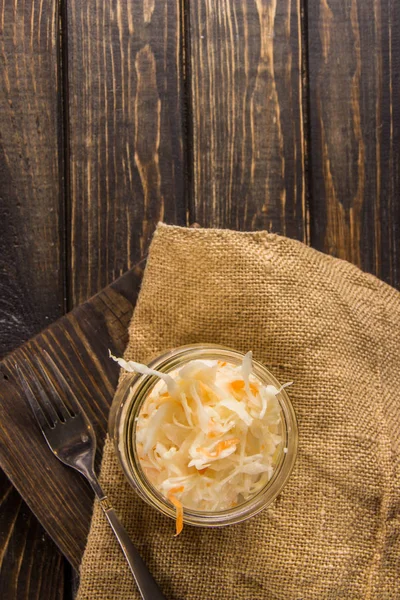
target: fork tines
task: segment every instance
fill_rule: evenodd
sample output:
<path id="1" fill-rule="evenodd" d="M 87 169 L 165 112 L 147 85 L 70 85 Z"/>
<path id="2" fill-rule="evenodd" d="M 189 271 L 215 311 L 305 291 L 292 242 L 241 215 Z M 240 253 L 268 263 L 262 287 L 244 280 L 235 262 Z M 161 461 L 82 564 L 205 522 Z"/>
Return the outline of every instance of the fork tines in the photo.
<path id="1" fill-rule="evenodd" d="M 58 421 L 65 422 L 81 412 L 81 407 L 77 398 L 62 373 L 48 353 L 44 349 L 43 354 L 44 362 L 36 356 L 34 360 L 34 365 L 39 371 L 45 385 L 44 386 L 27 359 L 22 362 L 23 368 L 17 365 L 15 365 L 25 393 L 34 414 L 41 428 L 49 427 L 53 428 Z M 37 394 L 40 398 L 40 404 L 37 398 Z M 49 370 L 53 378 L 49 376 Z"/>

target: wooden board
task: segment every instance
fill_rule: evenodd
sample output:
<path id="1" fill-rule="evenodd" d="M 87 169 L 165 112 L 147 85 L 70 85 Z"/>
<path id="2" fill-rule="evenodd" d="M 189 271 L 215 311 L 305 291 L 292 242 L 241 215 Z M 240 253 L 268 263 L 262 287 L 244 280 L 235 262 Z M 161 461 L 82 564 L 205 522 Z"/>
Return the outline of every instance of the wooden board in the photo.
<path id="1" fill-rule="evenodd" d="M 83 3 L 79 0 L 71 0 L 67 5 L 67 61 L 70 205 L 69 210 L 69 264 L 71 288 L 69 292 L 71 306 L 75 306 L 110 283 L 144 257 L 157 220 L 184 225 L 186 219 L 182 111 L 181 48 L 183 41 L 181 27 L 180 0 L 120 2 L 113 1 Z"/>
<path id="2" fill-rule="evenodd" d="M 192 220 L 208 227 L 228 227 L 241 230 L 267 229 L 305 241 L 308 237 L 305 179 L 305 160 L 302 73 L 302 50 L 300 1 L 282 0 L 231 0 L 199 0 L 188 3 L 187 44 L 192 123 Z"/>
<path id="3" fill-rule="evenodd" d="M 355 0 L 351 2 L 327 2 L 323 0 L 309 0 L 308 5 L 308 31 L 310 92 L 311 208 L 311 245 L 328 253 L 350 261 L 375 274 L 395 286 L 400 286 L 400 210 L 399 206 L 400 186 L 400 84 L 399 71 L 400 33 L 400 6 L 398 2 L 381 2 L 377 0 Z"/>
<path id="4" fill-rule="evenodd" d="M 0 465 L 74 567 L 78 567 L 84 549 L 92 512 L 92 494 L 82 476 L 65 466 L 50 452 L 27 404 L 15 372 L 15 363 L 27 359 L 34 367 L 34 357 L 45 348 L 58 364 L 75 391 L 94 426 L 98 439 L 97 468 L 100 460 L 102 444 L 105 438 L 109 408 L 117 383 L 119 368 L 108 356 L 108 348 L 120 356 L 123 352 L 127 341 L 127 329 L 141 278 L 141 270 L 138 268 L 127 273 L 113 284 L 54 324 L 10 355 L 1 363 L 0 376 Z"/>

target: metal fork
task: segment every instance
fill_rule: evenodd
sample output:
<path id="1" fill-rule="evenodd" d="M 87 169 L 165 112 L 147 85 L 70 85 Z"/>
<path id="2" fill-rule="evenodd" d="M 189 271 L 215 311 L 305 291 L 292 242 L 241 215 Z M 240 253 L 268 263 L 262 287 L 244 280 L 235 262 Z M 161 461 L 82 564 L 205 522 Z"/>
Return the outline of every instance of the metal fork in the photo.
<path id="1" fill-rule="evenodd" d="M 119 543 L 131 570 L 138 588 L 143 600 L 166 600 L 118 518 L 110 502 L 101 487 L 94 471 L 94 462 L 96 447 L 96 437 L 92 426 L 70 386 L 48 353 L 44 351 L 44 364 L 36 357 L 36 363 L 46 383 L 46 391 L 26 360 L 23 364 L 25 373 L 15 364 L 23 388 L 30 405 L 47 443 L 52 451 L 59 460 L 78 471 L 85 476 L 94 491 Z M 45 365 L 49 368 L 61 392 L 59 392 L 46 371 Z M 40 397 L 40 404 L 36 396 Z"/>

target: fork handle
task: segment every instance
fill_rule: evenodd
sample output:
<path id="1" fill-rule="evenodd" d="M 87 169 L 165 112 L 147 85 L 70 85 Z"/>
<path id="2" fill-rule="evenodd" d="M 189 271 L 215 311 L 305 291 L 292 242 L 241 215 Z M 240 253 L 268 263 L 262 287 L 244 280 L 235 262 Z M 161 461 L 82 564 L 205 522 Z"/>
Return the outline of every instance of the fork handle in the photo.
<path id="1" fill-rule="evenodd" d="M 128 534 L 116 515 L 115 510 L 111 507 L 105 508 L 103 505 L 106 498 L 103 498 L 100 502 L 106 516 L 111 526 L 123 552 L 131 570 L 143 600 L 166 600 L 157 584 L 140 555 L 138 551 L 129 538 Z"/>
<path id="2" fill-rule="evenodd" d="M 118 518 L 113 507 L 108 499 L 104 494 L 100 485 L 97 479 L 93 480 L 89 479 L 92 488 L 93 488 L 108 521 L 119 543 L 123 553 L 128 563 L 135 580 L 137 586 L 143 600 L 166 600 L 157 584 L 130 538 L 127 532 Z"/>

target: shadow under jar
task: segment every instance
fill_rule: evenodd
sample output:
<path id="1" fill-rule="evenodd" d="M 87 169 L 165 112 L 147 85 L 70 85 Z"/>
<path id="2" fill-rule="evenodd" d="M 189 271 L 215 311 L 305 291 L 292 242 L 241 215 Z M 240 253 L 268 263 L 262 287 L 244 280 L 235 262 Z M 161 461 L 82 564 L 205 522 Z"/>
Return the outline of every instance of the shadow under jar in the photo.
<path id="1" fill-rule="evenodd" d="M 122 379 L 110 411 L 109 432 L 115 446 L 115 450 L 127 480 L 142 499 L 168 517 L 176 519 L 176 511 L 171 502 L 158 490 L 151 483 L 143 471 L 136 444 L 136 432 L 137 420 L 144 403 L 154 388 L 161 381 L 157 376 L 126 373 Z M 231 508 L 217 511 L 195 510 L 183 504 L 184 512 L 183 522 L 194 526 L 217 527 L 241 522 L 255 515 L 271 504 L 284 487 L 291 473 L 296 459 L 298 442 L 298 431 L 295 413 L 286 391 L 282 388 L 276 396 L 280 409 L 280 433 L 282 440 L 278 454 L 274 461 L 272 477 L 255 494 Z M 219 361 L 238 366 L 242 364 L 244 355 L 237 351 L 221 346 L 205 344 L 194 344 L 173 349 L 151 361 L 148 365 L 152 369 L 166 373 L 174 373 L 185 365 L 193 361 Z M 271 385 L 280 390 L 280 384 L 263 365 L 253 360 L 252 367 L 252 375 L 264 386 Z"/>

